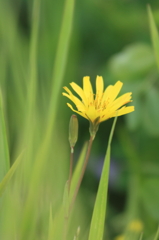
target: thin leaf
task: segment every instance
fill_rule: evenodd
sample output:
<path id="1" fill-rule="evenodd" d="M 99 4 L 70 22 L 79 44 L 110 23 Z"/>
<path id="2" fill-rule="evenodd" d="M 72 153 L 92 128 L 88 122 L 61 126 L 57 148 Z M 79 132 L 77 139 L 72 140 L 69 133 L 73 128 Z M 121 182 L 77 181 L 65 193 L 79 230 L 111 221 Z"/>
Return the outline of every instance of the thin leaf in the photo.
<path id="1" fill-rule="evenodd" d="M 48 148 L 49 148 L 53 134 L 53 128 L 56 115 L 56 111 L 58 106 L 58 102 L 57 102 L 60 91 L 61 86 L 65 67 L 66 63 L 67 53 L 69 45 L 69 42 L 71 31 L 73 15 L 74 5 L 74 0 L 66 0 L 65 4 L 64 13 L 61 29 L 60 34 L 59 43 L 57 49 L 57 57 L 56 55 L 53 77 L 53 83 L 51 97 L 49 109 L 48 121 L 46 125 L 47 126 L 44 137 L 37 153 L 33 172 L 36 171 L 36 175 L 34 174 L 32 175 L 31 182 L 33 181 L 32 186 L 33 186 L 37 185 L 39 180 L 41 176 L 41 172 L 43 169 L 43 165 L 45 164 L 45 160 Z M 33 190 L 28 197 L 28 199 L 33 197 L 31 196 L 35 194 L 35 191 Z M 28 212 L 28 210 L 25 211 Z"/>
<path id="2" fill-rule="evenodd" d="M 3 112 L 2 103 L 2 95 L 0 91 L 0 179 L 1 181 L 9 169 L 10 164 L 9 161 L 10 163 L 9 157 L 9 153 L 7 139 L 6 129 L 4 116 Z"/>
<path id="3" fill-rule="evenodd" d="M 74 5 L 74 0 L 66 0 L 64 10 L 62 24 L 59 39 L 57 48 L 57 52 L 54 66 L 53 70 L 52 83 L 52 90 L 50 104 L 48 120 L 48 133 L 53 131 L 49 130 L 54 126 L 55 116 L 56 118 L 56 112 L 58 108 L 58 98 L 60 94 L 64 74 L 68 52 L 69 45 L 73 19 Z"/>
<path id="4" fill-rule="evenodd" d="M 52 239 L 51 238 L 51 237 L 52 233 L 51 235 L 52 229 L 51 231 L 52 227 L 53 218 L 52 213 L 52 207 L 50 203 L 50 209 L 49 222 L 48 236 L 48 240 Z"/>
<path id="5" fill-rule="evenodd" d="M 113 123 L 109 138 L 108 145 L 104 162 L 104 164 L 100 181 L 96 199 L 94 209 L 92 218 L 91 223 L 90 231 L 89 236 L 89 240 L 102 240 L 104 231 L 104 227 L 106 211 L 107 197 L 108 185 L 109 173 L 110 159 L 111 143 L 115 126 L 117 118 L 118 117 L 116 117 Z"/>
<path id="6" fill-rule="evenodd" d="M 151 9 L 151 8 L 148 4 L 148 12 L 149 20 L 151 35 L 153 45 L 156 58 L 156 60 L 158 68 L 159 68 L 159 37 L 158 32 L 153 16 Z"/>
<path id="7" fill-rule="evenodd" d="M 142 240 L 143 238 L 143 231 L 140 235 L 140 236 L 139 240 Z M 153 239 L 156 240 L 158 239 Z"/>
<path id="8" fill-rule="evenodd" d="M 85 143 L 82 149 L 81 153 L 77 162 L 76 168 L 75 168 L 72 179 L 71 183 L 70 194 L 70 199 L 72 199 L 74 193 L 77 186 L 78 181 L 81 173 L 82 167 L 84 162 L 87 149 L 87 144 Z"/>
<path id="9" fill-rule="evenodd" d="M 49 233 L 48 240 L 50 240 L 63 239 L 64 231 L 63 233 L 64 229 L 64 210 L 62 206 L 59 210 L 58 208 L 58 210 L 54 216 L 54 218 L 53 220 L 51 215 L 50 218 Z M 52 214 L 51 212 L 50 214 Z"/>
<path id="10" fill-rule="evenodd" d="M 17 159 L 16 159 L 14 163 L 6 174 L 3 179 L 0 183 L 0 197 L 1 197 L 7 186 L 9 182 L 17 168 L 21 160 L 22 154 L 24 153 L 21 153 Z"/>
<path id="11" fill-rule="evenodd" d="M 154 240 L 158 240 L 159 236 L 159 226 L 156 233 L 156 234 L 154 238 Z"/>
<path id="12" fill-rule="evenodd" d="M 29 128 L 32 121 L 32 114 L 34 113 L 35 109 L 36 92 L 37 86 L 37 55 L 38 37 L 39 22 L 40 12 L 40 1 L 38 0 L 34 0 L 33 5 L 32 19 L 31 38 L 30 45 L 29 64 L 29 81 L 30 79 L 28 86 L 28 108 L 27 115 L 28 121 L 26 125 L 30 125 L 26 127 L 28 132 L 28 128 Z"/>
<path id="13" fill-rule="evenodd" d="M 68 180 L 65 185 L 64 193 L 63 198 L 63 204 L 65 216 L 67 219 L 68 215 L 69 205 L 69 201 L 68 186 Z"/>

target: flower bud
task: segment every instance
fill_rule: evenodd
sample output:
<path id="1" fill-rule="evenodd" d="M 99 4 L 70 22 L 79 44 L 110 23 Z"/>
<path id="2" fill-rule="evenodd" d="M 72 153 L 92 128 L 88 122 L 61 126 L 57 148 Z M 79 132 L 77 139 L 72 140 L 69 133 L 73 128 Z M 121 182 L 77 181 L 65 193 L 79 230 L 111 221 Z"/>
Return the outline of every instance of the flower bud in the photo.
<path id="1" fill-rule="evenodd" d="M 70 119 L 69 128 L 69 138 L 70 146 L 72 149 L 75 145 L 77 141 L 78 137 L 78 120 L 76 115 L 72 115 Z"/>

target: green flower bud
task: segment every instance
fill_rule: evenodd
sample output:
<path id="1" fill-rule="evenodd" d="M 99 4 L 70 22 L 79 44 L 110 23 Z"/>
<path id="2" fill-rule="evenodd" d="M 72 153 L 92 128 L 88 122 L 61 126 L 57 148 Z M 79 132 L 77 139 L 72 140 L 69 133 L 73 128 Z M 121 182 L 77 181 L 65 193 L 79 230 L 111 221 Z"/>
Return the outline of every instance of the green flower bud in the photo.
<path id="1" fill-rule="evenodd" d="M 70 119 L 69 128 L 69 138 L 70 146 L 72 149 L 75 145 L 77 141 L 78 137 L 78 120 L 76 115 L 72 115 Z"/>

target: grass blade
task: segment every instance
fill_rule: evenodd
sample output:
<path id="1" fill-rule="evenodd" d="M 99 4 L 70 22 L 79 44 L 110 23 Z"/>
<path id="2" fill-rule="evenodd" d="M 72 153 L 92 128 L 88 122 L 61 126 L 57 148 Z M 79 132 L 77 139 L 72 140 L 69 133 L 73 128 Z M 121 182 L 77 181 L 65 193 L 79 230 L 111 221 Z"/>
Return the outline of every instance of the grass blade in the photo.
<path id="1" fill-rule="evenodd" d="M 64 229 L 64 210 L 65 209 L 62 208 L 58 209 L 58 210 L 56 214 L 55 215 L 53 220 L 51 216 L 50 218 L 50 220 L 49 233 L 48 240 L 49 240 L 63 239 L 64 231 L 63 233 Z"/>
<path id="2" fill-rule="evenodd" d="M 45 163 L 47 152 L 49 148 L 52 143 L 51 138 L 53 134 L 53 127 L 55 122 L 56 112 L 58 104 L 57 100 L 61 89 L 62 80 L 66 63 L 67 54 L 69 43 L 70 36 L 71 32 L 72 23 L 74 6 L 74 0 L 66 0 L 62 25 L 61 29 L 59 42 L 57 50 L 57 57 L 56 55 L 53 77 L 53 83 L 51 97 L 48 116 L 48 120 L 46 124 L 47 128 L 46 127 L 45 135 L 39 148 L 39 150 L 36 157 L 35 164 L 35 168 L 33 169 L 38 169 L 38 171 L 36 171 L 36 175 L 32 175 L 34 176 L 30 179 L 35 183 L 31 185 L 38 184 L 39 178 L 40 180 L 40 175 L 43 168 L 43 164 Z"/>
<path id="3" fill-rule="evenodd" d="M 49 222 L 48 235 L 48 240 L 49 240 L 53 237 L 51 236 L 52 234 L 52 226 L 53 220 L 52 211 L 52 207 L 50 204 L 50 209 Z"/>
<path id="4" fill-rule="evenodd" d="M 55 120 L 58 103 L 58 98 L 60 94 L 62 83 L 64 73 L 66 65 L 67 56 L 69 45 L 71 32 L 73 19 L 74 5 L 74 0 L 66 0 L 64 10 L 63 19 L 61 28 L 60 35 L 57 48 L 57 52 L 54 66 L 53 70 L 52 83 L 52 90 L 50 104 L 48 120 L 48 132 L 52 132 L 50 129 L 54 126 L 54 122 Z"/>
<path id="5" fill-rule="evenodd" d="M 148 4 L 148 12 L 149 20 L 151 35 L 153 45 L 154 51 L 156 58 L 157 66 L 159 69 L 159 37 L 158 32 L 153 16 L 150 6 Z"/>
<path id="6" fill-rule="evenodd" d="M 4 176 L 7 172 L 9 169 L 10 164 L 9 161 L 9 152 L 8 148 L 7 137 L 5 123 L 3 111 L 2 104 L 2 95 L 0 91 L 0 181 L 2 180 Z"/>
<path id="7" fill-rule="evenodd" d="M 37 85 L 37 55 L 38 37 L 39 22 L 40 12 L 40 2 L 39 0 L 35 0 L 33 4 L 32 21 L 32 25 L 31 38 L 30 45 L 29 64 L 29 78 L 30 80 L 28 90 L 28 113 L 27 111 L 28 119 L 28 125 L 30 125 L 32 121 L 32 115 L 35 110 L 35 104 Z"/>
<path id="8" fill-rule="evenodd" d="M 110 159 L 111 143 L 114 130 L 117 118 L 118 117 L 116 117 L 113 123 L 109 138 L 108 145 L 104 162 L 104 164 L 100 181 L 96 199 L 92 217 L 90 231 L 89 236 L 89 240 L 101 240 L 103 239 L 104 227 L 106 211 L 107 195 L 108 187 L 109 171 Z"/>
<path id="9" fill-rule="evenodd" d="M 85 143 L 82 150 L 78 160 L 77 163 L 76 167 L 74 171 L 71 183 L 70 194 L 70 201 L 72 198 L 78 183 L 79 178 L 81 173 L 82 167 L 84 162 L 87 149 L 87 144 Z"/>
<path id="10" fill-rule="evenodd" d="M 154 240 L 158 240 L 159 236 L 159 226 L 158 229 L 154 238 Z"/>
<path id="11" fill-rule="evenodd" d="M 6 188 L 8 183 L 16 170 L 21 160 L 22 154 L 24 153 L 21 153 L 17 159 L 16 159 L 14 163 L 6 174 L 3 179 L 0 183 L 0 197 L 1 197 L 3 193 Z"/>
<path id="12" fill-rule="evenodd" d="M 142 240 L 143 238 L 143 231 L 140 235 L 140 236 L 139 240 Z"/>

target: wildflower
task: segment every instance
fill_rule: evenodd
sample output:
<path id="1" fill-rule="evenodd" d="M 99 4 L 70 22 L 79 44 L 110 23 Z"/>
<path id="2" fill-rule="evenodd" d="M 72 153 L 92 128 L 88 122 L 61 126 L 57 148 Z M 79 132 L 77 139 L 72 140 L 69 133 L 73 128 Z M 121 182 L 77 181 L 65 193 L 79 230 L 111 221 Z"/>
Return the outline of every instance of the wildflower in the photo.
<path id="1" fill-rule="evenodd" d="M 63 93 L 63 95 L 70 99 L 75 105 L 77 109 L 77 110 L 74 109 L 71 104 L 67 103 L 68 107 L 70 107 L 72 111 L 76 112 L 77 113 L 90 121 L 90 131 L 92 135 L 95 134 L 98 129 L 99 124 L 104 121 L 112 117 L 124 115 L 133 111 L 134 111 L 134 106 L 128 106 L 130 107 L 123 106 L 126 104 L 130 102 L 131 102 L 131 92 L 123 94 L 123 95 L 117 98 L 118 95 L 122 87 L 123 83 L 119 81 L 117 81 L 115 85 L 112 85 L 108 86 L 104 91 L 104 84 L 103 79 L 101 76 L 97 76 L 96 79 L 96 94 L 93 93 L 92 85 L 91 85 L 90 81 L 90 77 L 87 76 L 83 78 L 83 89 L 73 82 L 71 83 L 70 84 L 73 90 L 78 94 L 81 99 L 77 98 L 67 87 L 63 87 L 67 93 Z"/>
<path id="2" fill-rule="evenodd" d="M 128 226 L 128 228 L 130 231 L 137 232 L 141 232 L 143 229 L 143 223 L 139 220 L 135 220 L 131 222 L 130 222 Z"/>
<path id="3" fill-rule="evenodd" d="M 115 240 L 124 240 L 125 238 L 125 236 L 123 235 L 117 235 L 119 236 L 115 237 Z"/>

